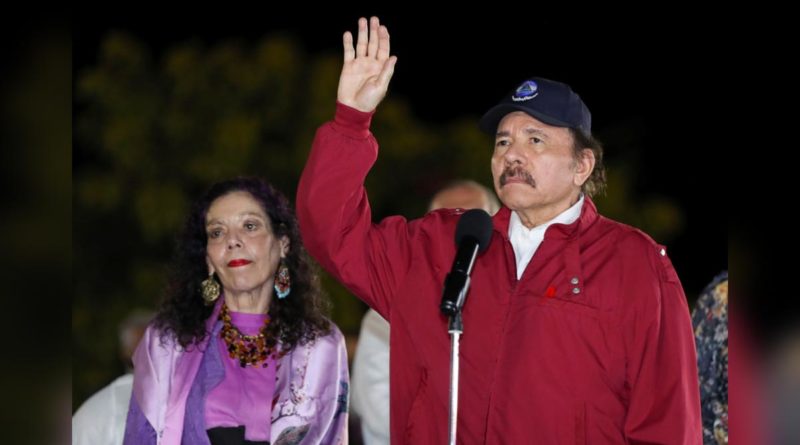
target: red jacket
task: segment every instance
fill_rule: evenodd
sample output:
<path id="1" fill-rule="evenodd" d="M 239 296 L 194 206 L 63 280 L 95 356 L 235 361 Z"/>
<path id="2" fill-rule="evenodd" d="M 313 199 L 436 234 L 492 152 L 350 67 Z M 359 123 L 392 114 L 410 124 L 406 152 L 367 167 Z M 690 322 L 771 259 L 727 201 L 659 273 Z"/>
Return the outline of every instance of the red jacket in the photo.
<path id="1" fill-rule="evenodd" d="M 662 246 L 638 230 L 600 216 L 591 200 L 586 198 L 580 218 L 571 225 L 552 224 L 520 280 L 516 280 L 514 252 L 508 238 L 509 209 L 503 208 L 493 217 L 494 231 L 489 248 L 477 259 L 463 313 L 457 443 L 526 444 L 700 444 L 702 436 L 694 340 L 687 303 L 679 279 Z M 438 311 L 443 283 L 455 256 L 454 234 L 460 211 L 438 210 L 412 221 L 392 216 L 374 225 L 363 181 L 377 157 L 378 144 L 369 131 L 371 115 L 338 104 L 335 119 L 319 128 L 298 188 L 297 211 L 305 246 L 321 265 L 391 323 L 391 443 L 446 444 L 448 431 L 449 341 L 446 318 Z"/>

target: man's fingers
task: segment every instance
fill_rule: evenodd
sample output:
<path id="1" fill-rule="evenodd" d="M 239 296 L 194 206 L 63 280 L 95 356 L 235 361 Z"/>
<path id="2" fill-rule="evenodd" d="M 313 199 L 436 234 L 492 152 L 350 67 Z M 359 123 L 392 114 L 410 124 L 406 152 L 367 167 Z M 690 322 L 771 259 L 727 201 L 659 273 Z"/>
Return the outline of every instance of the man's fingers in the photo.
<path id="1" fill-rule="evenodd" d="M 384 60 L 388 58 L 390 54 L 390 37 L 386 26 L 381 25 L 378 32 L 379 42 L 378 52 L 377 56 L 378 60 Z"/>
<path id="2" fill-rule="evenodd" d="M 370 28 L 368 48 L 368 57 L 374 58 L 377 56 L 379 43 L 378 32 L 380 26 L 379 19 L 374 16 L 370 18 Z"/>
<path id="3" fill-rule="evenodd" d="M 344 58 L 344 62 L 349 62 L 355 58 L 355 50 L 353 47 L 353 41 L 352 34 L 348 31 L 346 31 L 343 36 Z"/>
<path id="4" fill-rule="evenodd" d="M 385 87 L 388 87 L 389 82 L 394 72 L 394 68 L 397 60 L 397 56 L 392 56 L 384 63 L 383 67 L 379 76 L 379 84 Z"/>
<path id="5" fill-rule="evenodd" d="M 368 37 L 367 20 L 363 17 L 358 20 L 358 32 L 356 50 L 356 57 L 365 57 L 367 54 Z"/>

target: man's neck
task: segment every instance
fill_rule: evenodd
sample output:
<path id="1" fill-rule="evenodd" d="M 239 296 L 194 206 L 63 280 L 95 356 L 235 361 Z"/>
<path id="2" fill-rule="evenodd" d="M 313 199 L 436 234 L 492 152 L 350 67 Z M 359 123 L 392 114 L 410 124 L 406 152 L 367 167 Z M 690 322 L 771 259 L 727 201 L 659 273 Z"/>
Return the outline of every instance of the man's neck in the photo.
<path id="1" fill-rule="evenodd" d="M 581 194 L 579 193 L 565 203 L 560 203 L 546 207 L 540 207 L 528 209 L 514 210 L 518 216 L 521 222 L 527 229 L 531 229 L 545 223 L 549 222 L 563 213 L 573 206 L 579 201 Z"/>

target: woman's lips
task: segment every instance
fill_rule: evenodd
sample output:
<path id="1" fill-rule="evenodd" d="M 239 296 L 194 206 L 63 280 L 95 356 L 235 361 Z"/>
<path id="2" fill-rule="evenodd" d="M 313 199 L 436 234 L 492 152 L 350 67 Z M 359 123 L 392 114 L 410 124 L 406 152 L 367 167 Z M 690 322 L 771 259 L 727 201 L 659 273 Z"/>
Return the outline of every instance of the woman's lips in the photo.
<path id="1" fill-rule="evenodd" d="M 251 263 L 251 261 L 244 259 L 234 259 L 236 260 L 231 260 L 228 264 L 229 267 L 238 267 L 247 265 Z"/>

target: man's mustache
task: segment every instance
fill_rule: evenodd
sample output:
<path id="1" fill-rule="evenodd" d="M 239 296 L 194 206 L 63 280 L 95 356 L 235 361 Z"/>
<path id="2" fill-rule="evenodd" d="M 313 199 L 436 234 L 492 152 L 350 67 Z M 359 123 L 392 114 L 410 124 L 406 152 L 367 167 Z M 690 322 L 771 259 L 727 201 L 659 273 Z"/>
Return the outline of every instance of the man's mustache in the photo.
<path id="1" fill-rule="evenodd" d="M 506 168 L 501 175 L 499 181 L 501 186 L 503 186 L 507 183 L 509 178 L 519 178 L 532 187 L 536 187 L 535 181 L 529 173 L 520 167 L 514 168 Z"/>

